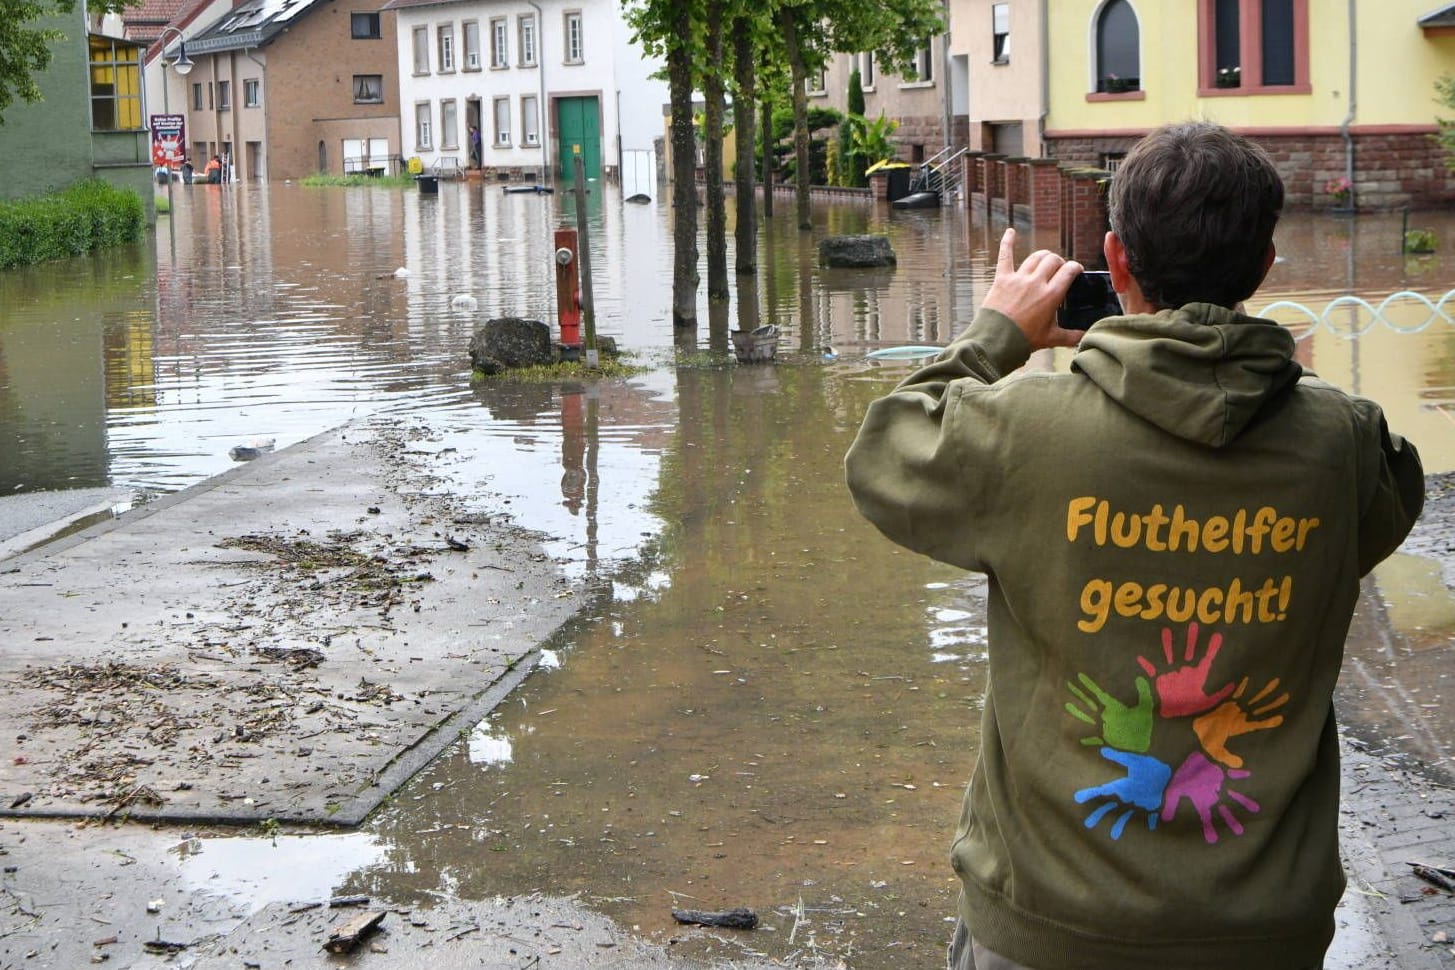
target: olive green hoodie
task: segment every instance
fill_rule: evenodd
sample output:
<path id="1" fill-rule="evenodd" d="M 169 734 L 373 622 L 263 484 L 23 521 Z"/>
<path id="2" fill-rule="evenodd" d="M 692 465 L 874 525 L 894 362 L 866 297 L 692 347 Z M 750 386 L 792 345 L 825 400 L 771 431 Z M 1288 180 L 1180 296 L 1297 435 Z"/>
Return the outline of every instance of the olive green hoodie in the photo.
<path id="1" fill-rule="evenodd" d="M 961 913 L 977 943 L 1036 970 L 1227 970 L 1276 970 L 1317 965 L 1333 934 L 1333 911 L 1344 885 L 1337 843 L 1338 751 L 1331 700 L 1360 578 L 1401 543 L 1423 505 L 1423 476 L 1415 448 L 1387 430 L 1380 408 L 1301 372 L 1285 328 L 1214 306 L 1195 303 L 1174 312 L 1106 319 L 1086 333 L 1067 374 L 1018 372 L 1031 348 L 1012 320 L 987 309 L 938 358 L 871 406 L 846 460 L 847 483 L 861 512 L 895 543 L 988 576 L 990 661 L 979 762 L 967 791 L 951 859 L 962 881 Z"/>

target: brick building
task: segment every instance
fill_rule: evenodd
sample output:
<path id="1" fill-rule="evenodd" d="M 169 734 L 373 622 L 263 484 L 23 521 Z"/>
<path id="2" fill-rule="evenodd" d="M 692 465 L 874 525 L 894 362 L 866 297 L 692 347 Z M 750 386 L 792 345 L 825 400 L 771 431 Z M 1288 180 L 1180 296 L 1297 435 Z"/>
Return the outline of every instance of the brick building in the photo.
<path id="1" fill-rule="evenodd" d="M 171 107 L 186 114 L 190 152 L 199 171 L 214 153 L 229 158 L 234 179 L 296 179 L 317 172 L 398 170 L 399 107 L 394 18 L 365 0 L 245 0 L 187 40 L 187 52 L 196 64 L 184 81 L 184 105 Z"/>

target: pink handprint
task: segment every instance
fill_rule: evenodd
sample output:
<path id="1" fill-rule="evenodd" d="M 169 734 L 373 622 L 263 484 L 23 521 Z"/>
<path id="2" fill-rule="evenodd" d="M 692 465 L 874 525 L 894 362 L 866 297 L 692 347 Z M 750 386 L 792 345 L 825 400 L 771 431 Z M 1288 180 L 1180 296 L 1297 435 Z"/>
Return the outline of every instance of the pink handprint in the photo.
<path id="1" fill-rule="evenodd" d="M 1222 635 L 1215 632 L 1209 640 L 1207 650 L 1201 661 L 1194 665 L 1199 627 L 1195 622 L 1187 627 L 1186 644 L 1182 659 L 1184 666 L 1176 666 L 1171 628 L 1162 629 L 1163 654 L 1169 669 L 1158 676 L 1156 666 L 1145 657 L 1139 657 L 1138 662 L 1149 676 L 1153 676 L 1160 703 L 1159 713 L 1166 719 L 1202 713 L 1217 705 L 1234 690 L 1234 685 L 1229 683 L 1210 696 L 1207 692 L 1206 683 L 1210 668 L 1222 645 Z"/>
<path id="2" fill-rule="evenodd" d="M 1283 715 L 1265 716 L 1290 700 L 1287 692 L 1259 706 L 1263 699 L 1277 689 L 1279 681 L 1276 677 L 1244 704 L 1241 699 L 1249 680 L 1245 677 L 1238 685 L 1231 698 L 1210 712 L 1194 719 L 1193 728 L 1208 755 L 1231 768 L 1241 768 L 1245 760 L 1227 749 L 1227 741 L 1236 736 L 1279 726 L 1283 721 Z"/>
<path id="3" fill-rule="evenodd" d="M 1161 813 L 1162 820 L 1167 823 L 1174 819 L 1179 802 L 1185 797 L 1198 814 L 1201 821 L 1205 842 L 1215 844 L 1219 839 L 1213 816 L 1214 810 L 1234 835 L 1243 835 L 1244 828 L 1229 805 L 1223 802 L 1223 795 L 1251 813 L 1258 813 L 1262 808 L 1256 801 L 1229 788 L 1224 790 L 1224 780 L 1247 778 L 1251 772 L 1237 769 L 1225 770 L 1199 752 L 1193 752 L 1177 769 L 1167 787 Z"/>

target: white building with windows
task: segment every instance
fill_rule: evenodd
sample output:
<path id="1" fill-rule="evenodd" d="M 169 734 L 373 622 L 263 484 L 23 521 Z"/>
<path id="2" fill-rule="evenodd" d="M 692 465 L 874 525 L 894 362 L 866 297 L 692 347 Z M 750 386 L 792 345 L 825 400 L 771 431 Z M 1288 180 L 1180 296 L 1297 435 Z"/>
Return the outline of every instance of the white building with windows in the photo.
<path id="1" fill-rule="evenodd" d="M 396 13 L 402 151 L 406 158 L 417 157 L 426 169 L 476 168 L 508 177 L 571 177 L 574 155 L 579 149 L 589 178 L 618 176 L 625 160 L 650 151 L 661 132 L 661 107 L 668 99 L 666 82 L 650 78 L 662 66 L 633 44 L 616 0 L 390 0 L 383 9 Z M 472 139 L 472 130 L 479 130 L 478 148 Z"/>

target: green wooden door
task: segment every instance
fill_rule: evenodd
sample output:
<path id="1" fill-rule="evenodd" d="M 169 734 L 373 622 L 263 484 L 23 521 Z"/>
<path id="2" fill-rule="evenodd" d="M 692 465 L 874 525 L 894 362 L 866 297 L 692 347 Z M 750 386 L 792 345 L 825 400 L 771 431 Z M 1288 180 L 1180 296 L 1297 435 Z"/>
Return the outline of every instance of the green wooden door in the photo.
<path id="1" fill-rule="evenodd" d="M 559 163 L 564 179 L 571 180 L 574 176 L 574 147 L 579 145 L 587 179 L 599 179 L 601 166 L 600 115 L 597 97 L 569 97 L 556 99 Z"/>

